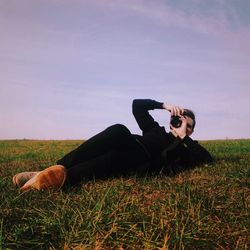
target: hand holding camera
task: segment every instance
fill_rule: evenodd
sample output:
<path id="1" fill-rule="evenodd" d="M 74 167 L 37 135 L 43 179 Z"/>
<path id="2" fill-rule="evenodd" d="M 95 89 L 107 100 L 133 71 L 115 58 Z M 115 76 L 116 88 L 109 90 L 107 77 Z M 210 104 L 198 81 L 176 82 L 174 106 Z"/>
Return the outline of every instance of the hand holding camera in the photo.
<path id="1" fill-rule="evenodd" d="M 171 118 L 170 125 L 171 133 L 176 137 L 180 137 L 182 140 L 187 134 L 187 122 L 186 118 L 182 115 L 178 116 L 172 116 Z"/>
<path id="2" fill-rule="evenodd" d="M 164 109 L 168 110 L 171 114 L 171 116 L 179 116 L 183 114 L 184 113 L 184 109 L 179 107 L 179 106 L 172 105 L 170 104 L 164 103 L 163 106 Z"/>
<path id="3" fill-rule="evenodd" d="M 164 102 L 163 107 L 164 109 L 168 110 L 171 114 L 170 126 L 171 132 L 175 137 L 180 137 L 182 140 L 186 135 L 187 123 L 186 119 L 184 115 L 185 115 L 184 109 L 178 106 L 172 105 L 165 103 Z"/>

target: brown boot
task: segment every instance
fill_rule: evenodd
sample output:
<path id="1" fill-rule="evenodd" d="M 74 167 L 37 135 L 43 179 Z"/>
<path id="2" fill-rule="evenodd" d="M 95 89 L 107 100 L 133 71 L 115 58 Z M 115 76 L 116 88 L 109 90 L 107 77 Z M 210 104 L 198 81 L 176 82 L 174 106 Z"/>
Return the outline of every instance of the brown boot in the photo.
<path id="1" fill-rule="evenodd" d="M 31 189 L 44 190 L 50 189 L 55 190 L 59 190 L 63 185 L 65 181 L 66 177 L 66 169 L 61 165 L 54 165 L 42 171 L 37 174 L 22 186 L 20 190 L 23 192 Z"/>
<path id="2" fill-rule="evenodd" d="M 18 187 L 21 187 L 22 186 L 28 181 L 32 178 L 38 173 L 40 172 L 38 171 L 34 172 L 24 172 L 16 174 L 12 179 L 14 185 Z"/>

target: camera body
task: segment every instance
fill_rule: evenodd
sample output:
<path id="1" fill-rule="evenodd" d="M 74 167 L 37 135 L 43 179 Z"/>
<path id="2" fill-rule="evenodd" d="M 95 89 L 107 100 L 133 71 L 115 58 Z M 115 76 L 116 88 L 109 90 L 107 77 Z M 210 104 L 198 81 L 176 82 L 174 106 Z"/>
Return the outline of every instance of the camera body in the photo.
<path id="1" fill-rule="evenodd" d="M 182 122 L 179 116 L 171 116 L 170 124 L 174 127 L 177 128 L 181 127 L 182 123 Z"/>

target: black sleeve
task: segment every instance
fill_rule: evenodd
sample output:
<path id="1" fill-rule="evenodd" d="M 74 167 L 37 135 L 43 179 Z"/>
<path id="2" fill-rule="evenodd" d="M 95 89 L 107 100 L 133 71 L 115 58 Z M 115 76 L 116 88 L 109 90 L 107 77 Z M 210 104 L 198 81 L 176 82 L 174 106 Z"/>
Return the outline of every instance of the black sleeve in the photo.
<path id="1" fill-rule="evenodd" d="M 209 152 L 196 141 L 192 140 L 190 137 L 186 136 L 183 140 L 177 137 L 172 144 L 169 145 L 162 153 L 163 166 L 162 172 L 170 176 L 173 176 L 186 170 L 191 169 L 201 164 L 208 163 L 212 163 L 213 159 Z"/>
<path id="2" fill-rule="evenodd" d="M 189 159 L 188 159 L 190 166 L 194 166 L 205 163 L 210 163 L 214 160 L 213 159 L 209 152 L 196 141 L 192 140 L 189 136 L 186 136 L 183 140 L 184 146 L 185 146 L 187 150 L 189 155 Z"/>
<path id="3" fill-rule="evenodd" d="M 163 104 L 162 102 L 158 102 L 154 100 L 148 99 L 135 99 L 134 101 L 133 99 L 132 110 L 133 114 L 140 128 L 143 132 L 143 135 L 154 127 L 159 125 L 148 112 L 149 110 L 158 109 L 163 109 Z"/>

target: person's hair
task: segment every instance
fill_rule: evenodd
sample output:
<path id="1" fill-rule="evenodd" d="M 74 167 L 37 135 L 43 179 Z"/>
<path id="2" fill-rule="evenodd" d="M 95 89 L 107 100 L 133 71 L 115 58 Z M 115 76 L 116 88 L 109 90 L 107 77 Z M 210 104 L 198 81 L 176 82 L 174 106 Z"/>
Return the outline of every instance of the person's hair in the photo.
<path id="1" fill-rule="evenodd" d="M 193 111 L 189 109 L 184 109 L 184 111 L 183 115 L 186 116 L 190 117 L 193 121 L 193 126 L 192 128 L 193 130 L 196 124 L 195 115 Z"/>

